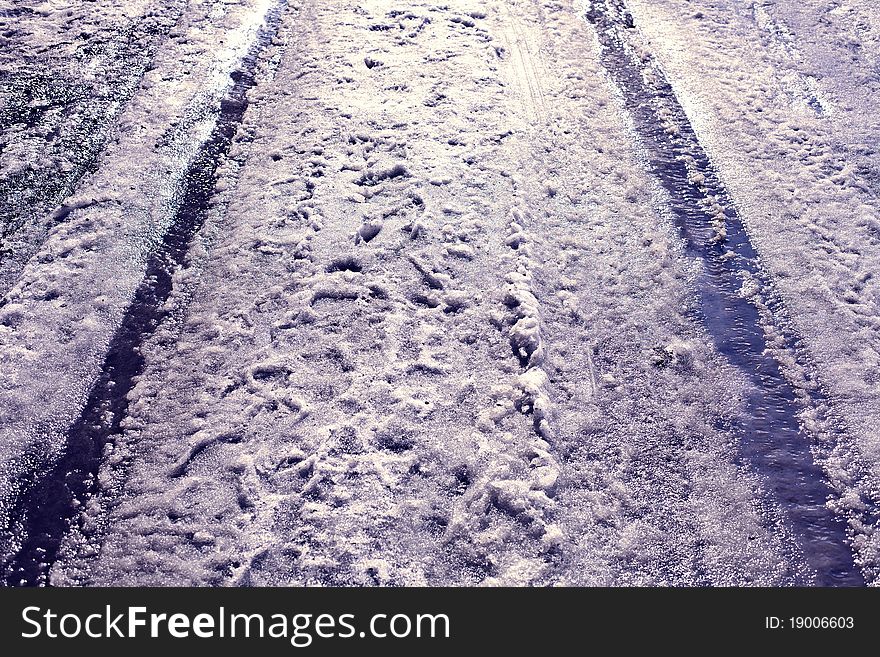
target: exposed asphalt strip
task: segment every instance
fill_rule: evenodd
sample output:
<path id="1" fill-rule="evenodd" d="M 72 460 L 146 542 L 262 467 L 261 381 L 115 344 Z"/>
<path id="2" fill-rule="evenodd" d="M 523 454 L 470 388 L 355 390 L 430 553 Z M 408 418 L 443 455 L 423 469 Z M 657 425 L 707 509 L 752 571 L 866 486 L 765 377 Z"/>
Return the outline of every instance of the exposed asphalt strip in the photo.
<path id="1" fill-rule="evenodd" d="M 652 171 L 667 193 L 670 216 L 684 238 L 687 254 L 702 264 L 698 281 L 699 315 L 721 355 L 744 373 L 753 386 L 746 396 L 746 423 L 732 428 L 739 440 L 739 460 L 762 478 L 772 506 L 781 509 L 787 529 L 792 533 L 813 577 L 804 582 L 793 565 L 789 576 L 792 584 L 817 584 L 825 586 L 863 586 L 866 580 L 853 555 L 846 517 L 834 512 L 826 502 L 838 496 L 821 465 L 823 459 L 845 450 L 843 430 L 837 427 L 821 440 L 805 428 L 798 415 L 808 408 L 830 423 L 828 399 L 804 366 L 806 386 L 794 388 L 774 354 L 784 353 L 802 365 L 805 360 L 787 326 L 785 311 L 764 270 L 737 211 L 670 86 L 653 59 L 640 49 L 636 54 L 627 39 L 636 26 L 621 0 L 598 0 L 588 5 L 586 17 L 597 29 L 602 62 L 619 89 Z M 861 500 L 857 521 L 875 527 L 880 514 L 868 484 L 859 487 Z M 863 466 L 851 465 L 850 480 L 866 478 Z M 765 332 L 769 322 L 777 331 L 772 345 Z M 742 294 L 746 284 L 752 293 Z"/>
<path id="2" fill-rule="evenodd" d="M 188 167 L 178 192 L 176 212 L 159 248 L 149 257 L 144 277 L 112 341 L 100 374 L 81 416 L 68 433 L 65 452 L 51 470 L 23 487 L 13 507 L 10 526 L 4 532 L 21 536 L 20 547 L 0 565 L 3 581 L 8 586 L 49 585 L 49 572 L 61 545 L 82 503 L 98 491 L 97 475 L 105 449 L 121 431 L 121 423 L 126 415 L 128 404 L 127 396 L 145 366 L 140 347 L 169 316 L 164 306 L 172 292 L 174 272 L 183 265 L 193 239 L 204 224 L 217 178 L 217 168 L 228 152 L 248 105 L 247 93 L 254 84 L 259 55 L 275 36 L 285 4 L 283 0 L 268 12 L 252 46 L 231 75 L 233 82 L 221 102 L 213 130 Z"/>

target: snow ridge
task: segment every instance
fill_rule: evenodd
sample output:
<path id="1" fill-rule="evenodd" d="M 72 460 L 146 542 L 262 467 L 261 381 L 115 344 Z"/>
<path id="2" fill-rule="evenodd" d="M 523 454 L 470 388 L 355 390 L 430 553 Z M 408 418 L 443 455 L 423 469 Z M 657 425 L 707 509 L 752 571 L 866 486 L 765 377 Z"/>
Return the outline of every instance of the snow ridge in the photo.
<path id="1" fill-rule="evenodd" d="M 548 377 L 543 368 L 546 356 L 546 346 L 542 335 L 540 304 L 536 296 L 532 274 L 534 266 L 528 235 L 524 227 L 526 216 L 517 208 L 513 208 L 510 213 L 505 244 L 515 253 L 507 259 L 512 259 L 513 269 L 506 275 L 507 283 L 503 302 L 508 311 L 501 328 L 506 328 L 511 348 L 523 368 L 512 386 L 502 386 L 496 389 L 496 409 L 480 418 L 477 426 L 484 431 L 491 430 L 503 417 L 515 411 L 531 417 L 536 438 L 519 449 L 518 456 L 527 462 L 527 478 L 490 478 L 483 489 L 493 505 L 529 524 L 531 533 L 539 536 L 546 550 L 557 548 L 563 540 L 562 531 L 552 520 L 555 503 L 553 499 L 561 469 L 552 452 L 553 433 L 551 428 L 552 404 L 548 389 Z M 512 444 L 503 451 L 510 451 Z"/>

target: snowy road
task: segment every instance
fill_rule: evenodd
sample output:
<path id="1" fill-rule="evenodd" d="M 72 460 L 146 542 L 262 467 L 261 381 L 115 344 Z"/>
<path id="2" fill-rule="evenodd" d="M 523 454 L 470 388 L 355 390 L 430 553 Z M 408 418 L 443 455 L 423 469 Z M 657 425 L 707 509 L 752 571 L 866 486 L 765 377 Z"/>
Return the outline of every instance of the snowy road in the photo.
<path id="1" fill-rule="evenodd" d="M 880 26 L 869 1 L 475 0 L 420 1 L 200 0 L 125 2 L 0 2 L 0 553 L 6 585 L 875 585 L 880 579 L 880 317 L 880 164 L 879 157 Z"/>

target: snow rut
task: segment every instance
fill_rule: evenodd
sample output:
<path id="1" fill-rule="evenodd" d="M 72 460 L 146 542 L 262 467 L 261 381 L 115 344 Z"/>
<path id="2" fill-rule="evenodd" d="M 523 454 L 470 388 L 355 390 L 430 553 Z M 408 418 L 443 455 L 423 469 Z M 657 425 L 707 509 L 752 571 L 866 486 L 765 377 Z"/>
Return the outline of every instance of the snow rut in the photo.
<path id="1" fill-rule="evenodd" d="M 662 72 L 641 43 L 623 2 L 611 1 L 590 2 L 585 15 L 597 28 L 604 64 L 620 89 L 653 172 L 668 192 L 671 217 L 681 230 L 689 254 L 702 263 L 699 313 L 722 355 L 751 379 L 755 389 L 747 396 L 748 419 L 745 424 L 731 427 L 740 437 L 740 458 L 764 479 L 771 505 L 781 509 L 785 524 L 794 535 L 815 582 L 825 585 L 859 585 L 877 578 L 877 564 L 871 540 L 878 518 L 877 489 L 848 439 L 789 326 L 784 307 L 762 267 L 725 188 L 699 144 L 684 113 Z"/>
<path id="2" fill-rule="evenodd" d="M 530 42 L 530 37 L 521 24 L 522 6 L 515 2 L 506 5 L 506 22 L 508 26 L 505 33 L 505 49 L 504 55 L 510 58 L 514 84 L 517 86 L 524 109 L 530 119 L 539 125 L 545 121 L 547 114 L 546 100 L 542 86 L 542 78 L 546 76 L 546 70 L 536 43 Z"/>
<path id="3" fill-rule="evenodd" d="M 832 103 L 820 90 L 817 79 L 813 76 L 801 72 L 795 66 L 791 66 L 791 70 L 782 80 L 785 91 L 791 98 L 792 104 L 806 108 L 820 116 L 834 110 Z M 767 35 L 770 48 L 775 50 L 781 55 L 783 60 L 787 60 L 795 64 L 800 63 L 803 57 L 795 44 L 793 36 L 785 24 L 774 19 L 769 10 L 773 9 L 773 3 L 763 2 L 756 2 L 751 6 L 755 22 Z"/>
<path id="4" fill-rule="evenodd" d="M 260 54 L 270 44 L 285 5 L 283 1 L 266 13 L 264 26 L 257 31 L 253 44 L 231 75 L 233 83 L 221 100 L 211 133 L 193 157 L 174 192 L 174 214 L 158 248 L 148 255 L 144 276 L 110 344 L 100 373 L 81 414 L 66 436 L 63 455 L 46 471 L 31 472 L 23 476 L 14 505 L 6 511 L 10 525 L 4 528 L 4 555 L 2 569 L 7 585 L 45 585 L 52 565 L 72 522 L 99 490 L 98 470 L 120 432 L 129 402 L 127 397 L 144 367 L 143 344 L 162 324 L 173 318 L 174 304 L 168 304 L 175 274 L 184 266 L 194 239 L 206 220 L 217 180 L 217 170 L 227 156 L 248 104 L 248 92 L 253 85 Z M 40 461 L 38 454 L 28 454 L 21 461 Z"/>

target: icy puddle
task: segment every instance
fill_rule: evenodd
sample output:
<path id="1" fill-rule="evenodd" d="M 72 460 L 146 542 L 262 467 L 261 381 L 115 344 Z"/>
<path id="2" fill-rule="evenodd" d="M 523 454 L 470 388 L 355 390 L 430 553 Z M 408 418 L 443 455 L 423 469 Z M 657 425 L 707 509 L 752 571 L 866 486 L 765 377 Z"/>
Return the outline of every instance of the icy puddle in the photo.
<path id="1" fill-rule="evenodd" d="M 836 443 L 833 430 L 820 441 L 813 431 L 807 431 L 801 417 L 821 417 L 827 424 L 827 400 L 810 374 L 800 365 L 795 340 L 787 330 L 784 309 L 764 273 L 739 216 L 666 79 L 648 55 L 634 48 L 629 37 L 635 30 L 632 18 L 621 2 L 593 2 L 585 16 L 597 29 L 603 63 L 620 90 L 651 169 L 668 195 L 668 214 L 685 239 L 687 253 L 702 264 L 698 280 L 699 315 L 721 354 L 754 384 L 746 400 L 746 424 L 731 427 L 739 437 L 739 459 L 763 478 L 769 508 L 778 508 L 815 580 L 803 583 L 798 575 L 790 575 L 795 584 L 813 583 L 828 586 L 863 586 L 866 581 L 854 558 L 846 518 L 834 512 L 826 503 L 840 494 L 829 483 L 820 464 L 845 448 Z M 870 526 L 876 522 L 877 505 L 863 497 L 858 521 Z M 860 472 L 850 476 L 857 481 L 865 476 Z M 794 376 L 802 377 L 796 386 L 791 382 Z"/>
<path id="2" fill-rule="evenodd" d="M 69 433 L 65 453 L 52 469 L 21 496 L 11 515 L 20 533 L 26 537 L 21 548 L 1 566 L 7 586 L 48 584 L 48 573 L 71 522 L 86 499 L 98 489 L 97 475 L 106 447 L 120 432 L 128 404 L 127 396 L 145 366 L 140 346 L 170 315 L 165 305 L 173 288 L 172 274 L 183 264 L 194 238 L 205 222 L 217 177 L 217 168 L 228 152 L 248 105 L 247 92 L 253 85 L 259 55 L 273 38 L 286 3 L 282 1 L 270 10 L 250 49 L 231 76 L 233 83 L 221 102 L 214 129 L 187 169 L 177 193 L 177 211 L 159 249 L 149 257 L 145 275 L 112 341 L 99 378 L 79 419 Z"/>

